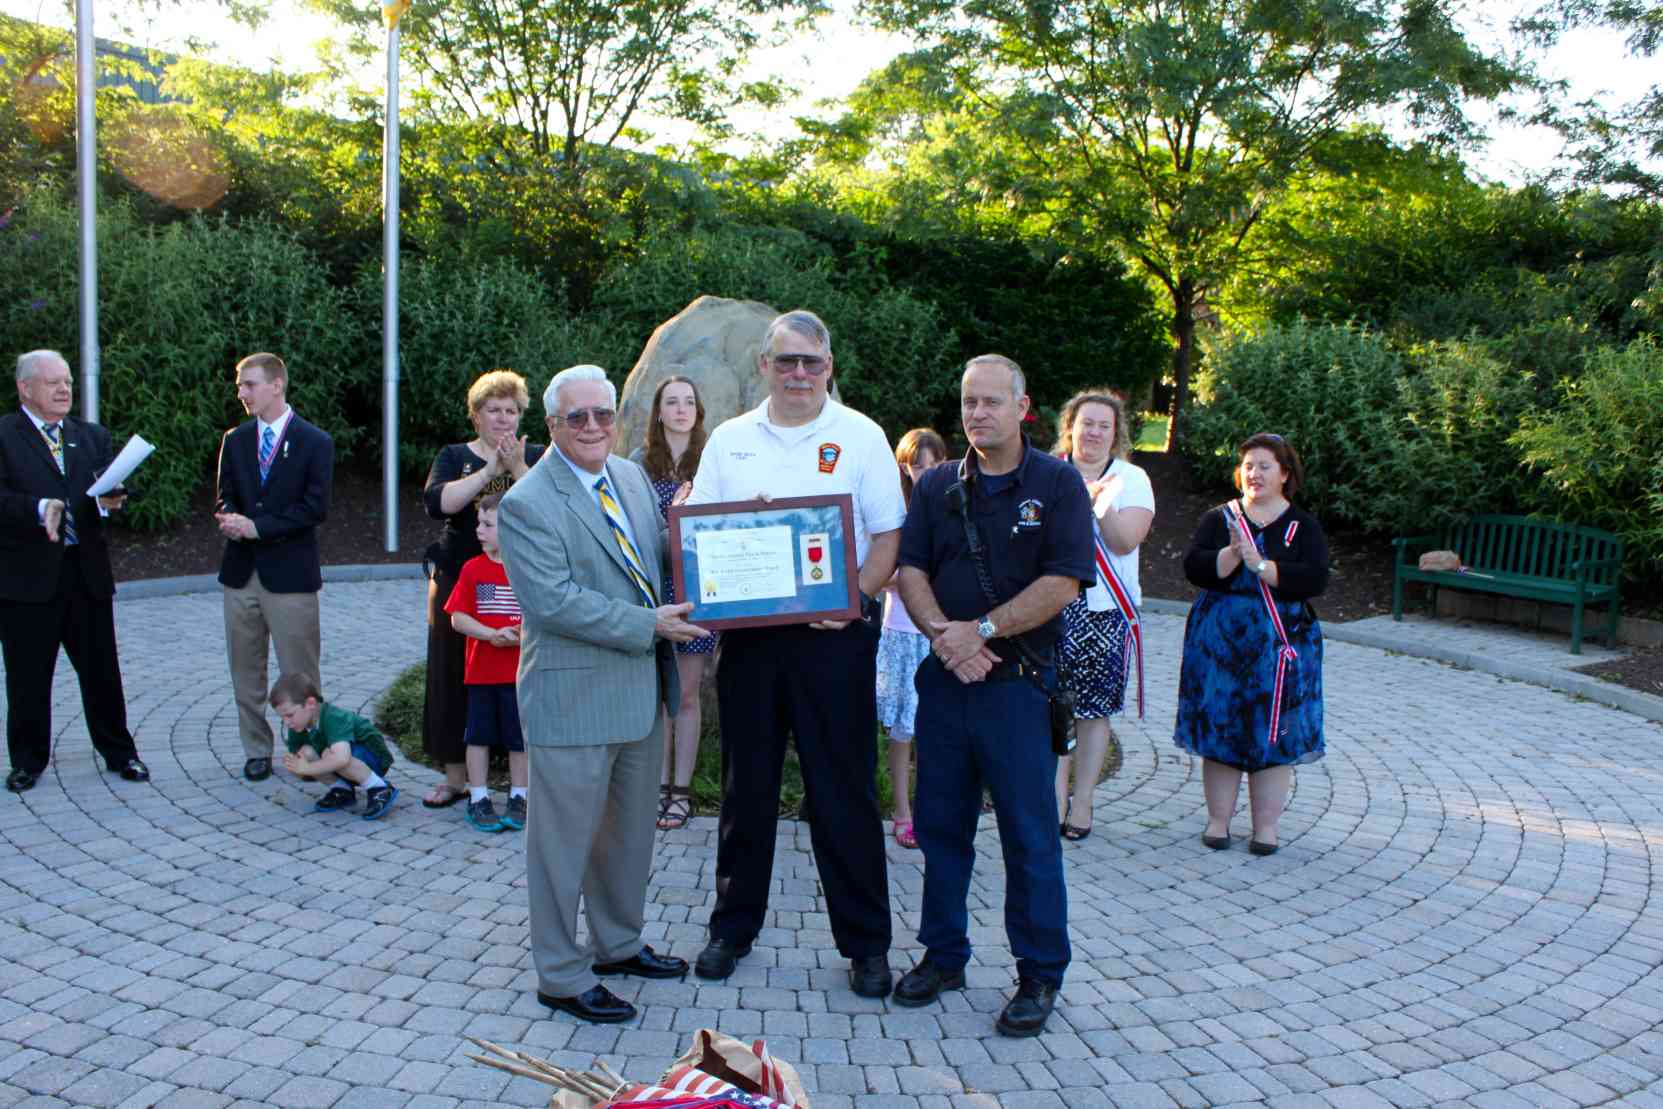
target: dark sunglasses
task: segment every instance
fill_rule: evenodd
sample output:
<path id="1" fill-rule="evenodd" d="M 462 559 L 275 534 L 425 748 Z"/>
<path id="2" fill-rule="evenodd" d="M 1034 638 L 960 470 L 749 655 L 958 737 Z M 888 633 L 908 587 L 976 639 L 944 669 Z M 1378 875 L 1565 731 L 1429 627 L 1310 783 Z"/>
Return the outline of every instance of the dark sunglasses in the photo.
<path id="1" fill-rule="evenodd" d="M 559 417 L 570 430 L 582 430 L 592 417 L 596 426 L 603 430 L 612 428 L 616 414 L 614 408 L 595 407 L 576 410 Z"/>
<path id="2" fill-rule="evenodd" d="M 824 373 L 829 367 L 829 359 L 817 355 L 796 354 L 770 355 L 769 360 L 776 370 L 787 373 L 794 368 L 808 375 L 817 376 Z"/>

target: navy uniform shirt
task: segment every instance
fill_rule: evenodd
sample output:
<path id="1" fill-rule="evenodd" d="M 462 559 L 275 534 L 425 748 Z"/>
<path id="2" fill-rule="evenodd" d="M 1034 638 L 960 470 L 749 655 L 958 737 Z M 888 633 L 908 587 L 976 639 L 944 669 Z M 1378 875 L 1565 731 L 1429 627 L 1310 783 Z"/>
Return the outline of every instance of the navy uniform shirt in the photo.
<path id="1" fill-rule="evenodd" d="M 978 620 L 994 608 L 979 582 L 962 519 L 950 507 L 949 489 L 962 483 L 966 494 L 964 501 L 977 525 L 998 603 L 1009 601 L 1043 575 L 1070 577 L 1087 584 L 1095 580 L 1093 529 L 1096 525 L 1084 482 L 1072 464 L 1032 448 L 1024 436 L 1024 454 L 1017 468 L 1008 474 L 984 475 L 975 470 L 975 456 L 933 467 L 916 484 L 901 535 L 899 564 L 918 568 L 928 574 L 938 603 L 949 620 Z M 1061 629 L 1061 614 L 1022 636 L 1029 648 L 1048 661 Z M 1017 662 L 1022 656 L 1001 636 L 988 645 L 1005 662 Z"/>

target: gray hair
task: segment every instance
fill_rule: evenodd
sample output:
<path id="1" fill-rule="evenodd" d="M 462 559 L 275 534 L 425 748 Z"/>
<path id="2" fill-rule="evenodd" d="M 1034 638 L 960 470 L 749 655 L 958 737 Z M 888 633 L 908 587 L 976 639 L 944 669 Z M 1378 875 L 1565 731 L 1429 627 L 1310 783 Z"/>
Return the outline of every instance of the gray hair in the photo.
<path id="1" fill-rule="evenodd" d="M 1027 394 L 1025 376 L 1019 365 L 1013 359 L 1000 354 L 990 353 L 974 356 L 965 363 L 964 371 L 967 372 L 976 365 L 985 364 L 997 365 L 1009 370 L 1012 376 L 1012 398 L 1018 400 Z"/>
<path id="2" fill-rule="evenodd" d="M 58 351 L 47 349 L 40 349 L 18 356 L 16 368 L 16 381 L 20 383 L 32 379 L 53 363 L 64 364 L 67 368 L 67 361 Z"/>
<path id="3" fill-rule="evenodd" d="M 831 350 L 831 338 L 828 326 L 814 313 L 805 309 L 796 309 L 776 316 L 765 331 L 762 341 L 762 350 L 765 355 L 771 350 L 775 339 L 781 331 L 788 330 L 813 340 L 830 354 Z"/>
<path id="4" fill-rule="evenodd" d="M 580 364 L 565 369 L 555 374 L 543 393 L 543 403 L 546 414 L 555 415 L 558 410 L 558 393 L 563 386 L 581 382 L 598 382 L 606 385 L 609 393 L 609 404 L 616 409 L 617 395 L 616 386 L 611 382 L 606 373 L 601 367 L 591 364 Z"/>

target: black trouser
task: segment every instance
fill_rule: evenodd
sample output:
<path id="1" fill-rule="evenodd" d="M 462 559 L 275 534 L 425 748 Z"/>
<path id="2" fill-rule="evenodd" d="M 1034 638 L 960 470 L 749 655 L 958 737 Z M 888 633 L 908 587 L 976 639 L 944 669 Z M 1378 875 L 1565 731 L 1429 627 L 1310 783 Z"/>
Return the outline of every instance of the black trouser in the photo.
<path id="1" fill-rule="evenodd" d="M 833 936 L 840 953 L 849 958 L 886 954 L 892 940 L 884 836 L 877 799 L 875 673 L 877 632 L 859 620 L 840 631 L 819 631 L 805 626 L 724 631 L 717 677 L 723 761 L 723 791 L 717 861 L 717 903 L 708 924 L 712 937 L 740 943 L 752 941 L 763 926 L 771 883 L 782 769 L 788 735 L 794 738 L 803 774 L 813 850 L 828 907 Z"/>
<path id="2" fill-rule="evenodd" d="M 51 757 L 51 702 L 53 677 L 61 644 L 78 675 L 85 720 L 94 745 L 107 764 L 118 768 L 137 754 L 127 723 L 113 619 L 113 598 L 91 598 L 85 588 L 78 549 L 67 547 L 55 594 L 40 602 L 0 601 L 0 645 L 3 649 L 8 703 L 7 737 L 11 767 L 39 773 L 45 769 Z"/>
<path id="3" fill-rule="evenodd" d="M 452 628 L 449 614 L 444 609 L 456 582 L 456 575 L 435 567 L 428 585 L 428 626 L 426 679 L 422 729 L 423 751 L 433 760 L 443 765 L 461 764 L 465 761 L 466 751 L 467 696 L 464 681 L 466 637 Z"/>

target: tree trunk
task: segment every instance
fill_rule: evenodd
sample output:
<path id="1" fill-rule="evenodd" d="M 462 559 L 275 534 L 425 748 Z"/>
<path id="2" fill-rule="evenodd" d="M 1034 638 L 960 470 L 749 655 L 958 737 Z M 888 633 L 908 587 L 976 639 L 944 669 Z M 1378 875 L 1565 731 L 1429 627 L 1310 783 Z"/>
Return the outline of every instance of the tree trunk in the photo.
<path id="1" fill-rule="evenodd" d="M 1194 310 L 1195 302 L 1195 284 L 1192 278 L 1182 277 L 1173 293 L 1174 308 L 1172 330 L 1176 343 L 1173 359 L 1173 377 L 1174 385 L 1168 413 L 1169 417 L 1164 448 L 1169 453 L 1176 451 L 1182 438 L 1182 423 L 1186 416 L 1195 328 Z"/>

